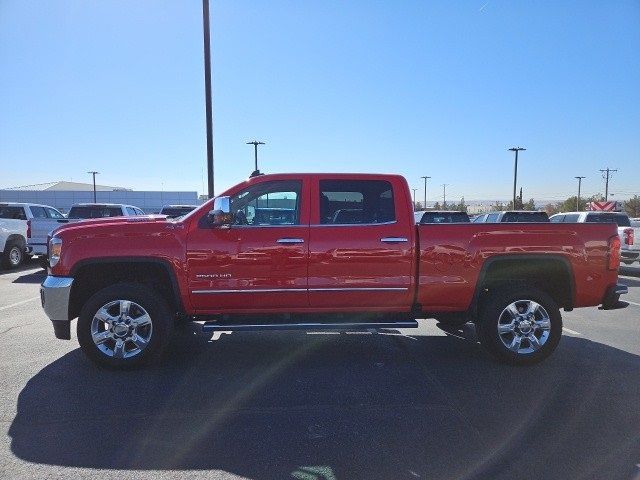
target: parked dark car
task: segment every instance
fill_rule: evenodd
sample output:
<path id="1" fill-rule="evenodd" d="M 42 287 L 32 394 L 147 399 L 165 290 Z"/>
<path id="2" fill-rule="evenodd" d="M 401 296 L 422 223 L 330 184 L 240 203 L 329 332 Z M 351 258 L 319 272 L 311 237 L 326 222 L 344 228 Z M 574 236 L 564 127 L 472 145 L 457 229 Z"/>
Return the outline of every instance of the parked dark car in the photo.
<path id="1" fill-rule="evenodd" d="M 175 218 L 180 217 L 187 214 L 198 207 L 194 205 L 164 205 L 159 213 L 165 215 L 170 218 Z"/>

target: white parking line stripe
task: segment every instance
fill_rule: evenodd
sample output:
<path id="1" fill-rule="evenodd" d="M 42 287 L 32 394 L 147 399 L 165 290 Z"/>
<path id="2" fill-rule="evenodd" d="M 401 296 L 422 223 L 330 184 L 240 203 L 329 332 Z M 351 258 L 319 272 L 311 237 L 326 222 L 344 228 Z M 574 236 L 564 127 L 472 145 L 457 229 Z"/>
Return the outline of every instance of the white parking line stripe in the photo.
<path id="1" fill-rule="evenodd" d="M 563 327 L 563 331 L 567 333 L 577 335 L 581 335 L 581 333 L 567 328 L 565 327 Z"/>
<path id="2" fill-rule="evenodd" d="M 0 311 L 2 311 L 18 306 L 25 304 L 32 301 L 40 299 L 40 298 L 41 297 L 37 296 L 22 301 L 11 304 L 6 306 L 0 307 Z"/>
<path id="3" fill-rule="evenodd" d="M 630 304 L 637 306 L 640 306 L 640 303 L 635 302 L 623 299 L 620 300 Z"/>

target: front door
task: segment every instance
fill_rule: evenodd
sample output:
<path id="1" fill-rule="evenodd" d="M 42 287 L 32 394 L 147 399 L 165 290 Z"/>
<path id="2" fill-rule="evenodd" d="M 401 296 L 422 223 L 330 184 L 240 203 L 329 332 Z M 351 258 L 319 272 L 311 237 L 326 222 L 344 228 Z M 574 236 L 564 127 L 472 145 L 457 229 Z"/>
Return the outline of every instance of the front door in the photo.
<path id="1" fill-rule="evenodd" d="M 231 210 L 236 223 L 229 227 L 213 227 L 201 222 L 189 235 L 187 254 L 187 264 L 191 302 L 196 310 L 215 312 L 232 310 L 242 311 L 303 308 L 308 306 L 307 281 L 307 268 L 309 237 L 309 203 L 303 192 L 309 192 L 303 186 L 303 180 L 280 180 L 258 181 L 230 197 Z"/>

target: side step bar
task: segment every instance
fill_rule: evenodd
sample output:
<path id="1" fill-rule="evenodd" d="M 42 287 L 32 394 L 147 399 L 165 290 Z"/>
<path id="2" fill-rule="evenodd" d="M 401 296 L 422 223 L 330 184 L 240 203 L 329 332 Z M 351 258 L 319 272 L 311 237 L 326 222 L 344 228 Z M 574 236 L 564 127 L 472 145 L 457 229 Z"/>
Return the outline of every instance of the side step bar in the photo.
<path id="1" fill-rule="evenodd" d="M 272 330 L 356 330 L 381 329 L 417 328 L 419 323 L 415 320 L 411 321 L 387 322 L 355 322 L 347 323 L 343 322 L 335 323 L 285 323 L 263 324 L 221 324 L 214 322 L 205 322 L 202 327 L 203 332 L 222 331 L 249 331 Z"/>

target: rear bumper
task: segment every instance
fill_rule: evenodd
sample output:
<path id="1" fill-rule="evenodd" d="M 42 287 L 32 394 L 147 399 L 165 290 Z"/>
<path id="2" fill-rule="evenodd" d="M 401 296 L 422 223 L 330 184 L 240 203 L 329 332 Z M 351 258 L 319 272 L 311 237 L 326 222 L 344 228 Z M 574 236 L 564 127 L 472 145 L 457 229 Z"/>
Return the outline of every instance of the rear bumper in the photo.
<path id="1" fill-rule="evenodd" d="M 628 293 L 628 286 L 621 284 L 617 284 L 608 288 L 602 303 L 602 308 L 606 310 L 610 310 L 624 308 L 628 305 L 627 304 L 619 303 L 620 295 Z"/>
<path id="2" fill-rule="evenodd" d="M 73 278 L 67 277 L 56 277 L 48 275 L 42 284 L 40 289 L 41 301 L 44 311 L 53 324 L 55 336 L 61 339 L 70 339 L 70 329 L 69 302 Z"/>
<path id="3" fill-rule="evenodd" d="M 27 245 L 27 249 L 30 250 L 30 254 L 41 256 L 46 256 L 47 254 L 47 244 L 30 243 Z"/>

